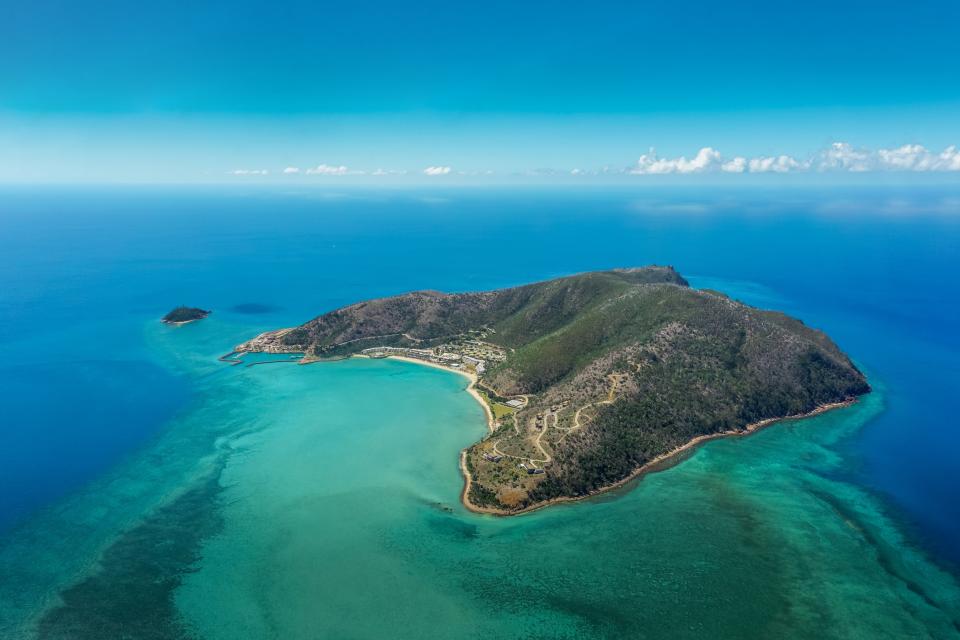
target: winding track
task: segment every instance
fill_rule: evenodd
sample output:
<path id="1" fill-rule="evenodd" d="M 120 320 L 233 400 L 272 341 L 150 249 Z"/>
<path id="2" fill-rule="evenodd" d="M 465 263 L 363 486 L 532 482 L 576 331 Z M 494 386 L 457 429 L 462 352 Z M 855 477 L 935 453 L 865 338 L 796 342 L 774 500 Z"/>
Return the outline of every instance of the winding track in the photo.
<path id="1" fill-rule="evenodd" d="M 549 419 L 553 420 L 552 428 L 565 432 L 557 442 L 557 444 L 561 443 L 571 432 L 584 426 L 580 418 L 583 410 L 594 406 L 611 404 L 615 401 L 619 383 L 619 374 L 608 374 L 611 385 L 606 399 L 586 404 L 576 410 L 572 426 L 565 429 L 557 426 L 558 417 L 556 412 L 548 412 L 544 419 L 544 427 L 535 439 L 534 443 L 542 454 L 544 458 L 534 458 L 526 456 L 518 456 L 505 453 L 498 448 L 502 438 L 493 443 L 493 450 L 497 455 L 529 462 L 533 464 L 537 463 L 544 464 L 551 462 L 553 458 L 542 443 L 542 439 L 550 428 Z M 515 420 L 514 428 L 517 436 L 522 435 L 519 426 Z M 522 396 L 528 404 L 530 398 Z"/>

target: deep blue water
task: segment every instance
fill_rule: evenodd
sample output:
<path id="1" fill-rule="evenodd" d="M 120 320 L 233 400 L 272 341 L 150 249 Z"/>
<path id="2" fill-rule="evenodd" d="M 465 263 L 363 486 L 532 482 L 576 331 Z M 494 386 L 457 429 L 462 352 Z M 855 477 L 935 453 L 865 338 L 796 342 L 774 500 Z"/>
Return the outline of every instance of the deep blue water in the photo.
<path id="1" fill-rule="evenodd" d="M 960 381 L 960 190 L 918 190 L 696 190 L 322 191 L 155 189 L 140 188 L 43 190 L 5 189 L 0 199 L 0 534 L 98 476 L 161 431 L 169 418 L 190 405 L 190 385 L 150 349 L 147 328 L 174 304 L 189 304 L 213 309 L 215 314 L 261 329 L 288 326 L 354 300 L 418 289 L 471 290 L 500 287 L 579 271 L 654 263 L 674 265 L 697 285 L 726 289 L 749 303 L 781 309 L 825 330 L 886 389 L 886 411 L 847 445 L 861 462 L 849 475 L 888 498 L 890 509 L 914 535 L 947 562 L 960 563 L 960 438 L 953 400 Z"/>

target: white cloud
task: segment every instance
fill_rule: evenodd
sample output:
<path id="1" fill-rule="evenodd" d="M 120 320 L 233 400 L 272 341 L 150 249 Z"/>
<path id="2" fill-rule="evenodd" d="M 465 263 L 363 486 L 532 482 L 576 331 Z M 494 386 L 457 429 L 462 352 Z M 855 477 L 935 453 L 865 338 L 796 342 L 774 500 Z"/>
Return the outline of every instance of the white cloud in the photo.
<path id="1" fill-rule="evenodd" d="M 871 160 L 869 151 L 855 149 L 847 142 L 834 142 L 829 148 L 819 152 L 816 167 L 819 171 L 836 171 L 865 172 L 871 169 Z"/>
<path id="2" fill-rule="evenodd" d="M 931 154 L 921 145 L 912 145 L 908 144 L 892 150 L 882 149 L 878 151 L 878 156 L 879 162 L 883 165 L 894 169 L 905 170 L 922 170 L 929 165 L 932 158 Z"/>
<path id="3" fill-rule="evenodd" d="M 653 148 L 641 156 L 635 165 L 623 169 L 607 166 L 600 168 L 575 168 L 571 170 L 535 169 L 506 174 L 489 170 L 455 171 L 451 166 L 431 165 L 421 170 L 422 174 L 431 177 L 453 175 L 469 177 L 499 175 L 526 176 L 559 176 L 580 177 L 628 174 L 638 175 L 727 174 L 845 173 L 878 172 L 960 172 L 960 148 L 954 144 L 937 153 L 919 144 L 905 144 L 898 147 L 872 150 L 853 146 L 847 142 L 837 141 L 826 148 L 803 158 L 789 155 L 726 156 L 713 147 L 701 147 L 694 156 L 660 157 Z M 275 171 L 286 175 L 351 176 L 370 176 L 379 177 L 415 175 L 416 170 L 378 168 L 372 171 L 351 169 L 344 165 L 321 164 L 315 167 L 303 169 L 291 165 Z M 268 176 L 271 172 L 267 169 L 236 169 L 226 173 L 236 176 Z"/>
<path id="4" fill-rule="evenodd" d="M 730 173 L 744 173 L 748 166 L 748 161 L 743 157 L 737 157 L 725 162 L 721 166 L 721 170 Z"/>
<path id="5" fill-rule="evenodd" d="M 960 150 L 955 146 L 951 145 L 944 150 L 938 157 L 940 162 L 941 170 L 950 171 L 960 171 Z"/>
<path id="6" fill-rule="evenodd" d="M 782 173 L 806 169 L 806 165 L 787 155 L 781 155 L 777 156 L 764 156 L 750 159 L 748 163 L 748 168 L 751 173 L 765 173 L 769 172 Z"/>
<path id="7" fill-rule="evenodd" d="M 337 166 L 324 164 L 321 164 L 316 167 L 306 169 L 307 175 L 317 175 L 340 176 L 347 175 L 351 171 L 345 166 L 341 165 Z"/>
<path id="8" fill-rule="evenodd" d="M 639 175 L 686 174 L 713 172 L 736 173 L 788 173 L 813 171 L 824 172 L 919 171 L 960 171 L 960 149 L 951 145 L 937 155 L 918 144 L 909 144 L 893 149 L 881 149 L 874 151 L 854 147 L 846 142 L 836 142 L 807 159 L 799 160 L 789 155 L 747 157 L 737 156 L 727 159 L 717 150 L 710 147 L 701 148 L 695 157 L 660 158 L 652 148 L 647 154 L 641 155 L 636 165 L 627 169 L 627 173 Z"/>
<path id="9" fill-rule="evenodd" d="M 655 149 L 651 148 L 648 154 L 642 155 L 635 166 L 628 171 L 633 174 L 667 174 L 678 173 L 683 174 L 707 172 L 719 168 L 722 164 L 720 153 L 711 147 L 703 147 L 695 157 L 689 160 L 683 156 L 674 159 L 658 158 Z"/>
<path id="10" fill-rule="evenodd" d="M 877 152 L 877 156 L 879 168 L 891 170 L 910 171 L 960 171 L 960 151 L 954 146 L 949 146 L 939 154 L 934 154 L 921 145 L 915 144 L 911 145 L 907 144 L 892 150 L 881 149 Z"/>
<path id="11" fill-rule="evenodd" d="M 880 149 L 875 152 L 861 149 L 854 149 L 847 143 L 834 143 L 829 149 L 821 153 L 818 169 L 822 171 L 831 170 L 844 170 L 856 172 L 879 171 L 932 172 L 960 171 L 960 153 L 956 146 L 950 145 L 937 155 L 920 144 L 906 144 L 893 149 Z"/>

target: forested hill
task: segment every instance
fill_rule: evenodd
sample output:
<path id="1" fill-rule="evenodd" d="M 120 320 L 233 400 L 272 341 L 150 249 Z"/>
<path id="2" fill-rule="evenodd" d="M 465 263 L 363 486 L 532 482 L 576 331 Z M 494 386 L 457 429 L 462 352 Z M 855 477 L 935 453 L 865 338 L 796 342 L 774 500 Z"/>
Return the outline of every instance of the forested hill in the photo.
<path id="1" fill-rule="evenodd" d="M 496 291 L 447 294 L 434 291 L 418 291 L 398 296 L 361 302 L 326 313 L 286 333 L 277 341 L 268 344 L 278 350 L 310 353 L 321 358 L 353 353 L 367 347 L 380 345 L 421 347 L 436 344 L 449 338 L 486 327 L 492 329 L 490 340 L 504 346 L 514 348 L 527 344 L 564 326 L 586 311 L 641 284 L 665 284 L 687 287 L 687 282 L 671 267 L 650 267 L 588 273 Z"/>
<path id="2" fill-rule="evenodd" d="M 755 309 L 715 292 L 693 289 L 672 267 L 648 267 L 581 274 L 497 291 L 453 294 L 425 291 L 358 303 L 326 313 L 297 328 L 266 333 L 237 347 L 238 351 L 303 352 L 310 358 L 340 357 L 375 347 L 395 347 L 449 354 L 489 354 L 480 371 L 480 386 L 493 404 L 511 397 L 527 403 L 517 412 L 499 411 L 495 433 L 467 451 L 466 462 L 473 479 L 469 498 L 472 505 L 507 511 L 522 510 L 550 498 L 583 496 L 622 480 L 646 462 L 703 435 L 740 430 L 757 421 L 805 413 L 826 404 L 844 401 L 870 390 L 865 378 L 826 335 L 780 313 Z"/>

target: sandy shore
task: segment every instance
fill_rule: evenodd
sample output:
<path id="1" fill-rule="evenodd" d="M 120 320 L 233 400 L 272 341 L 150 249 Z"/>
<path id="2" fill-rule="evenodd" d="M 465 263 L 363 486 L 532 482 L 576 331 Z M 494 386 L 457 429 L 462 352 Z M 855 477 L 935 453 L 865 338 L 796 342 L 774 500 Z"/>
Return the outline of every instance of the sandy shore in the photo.
<path id="1" fill-rule="evenodd" d="M 199 321 L 204 319 L 208 316 L 204 316 L 203 318 L 197 318 L 189 320 L 181 321 L 175 321 L 161 320 L 162 323 L 171 326 L 181 326 Z"/>

